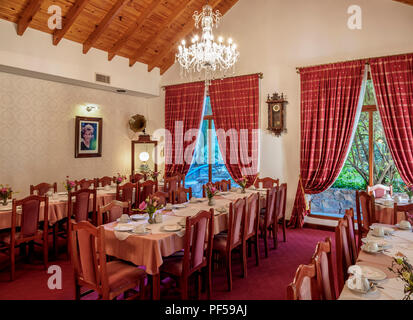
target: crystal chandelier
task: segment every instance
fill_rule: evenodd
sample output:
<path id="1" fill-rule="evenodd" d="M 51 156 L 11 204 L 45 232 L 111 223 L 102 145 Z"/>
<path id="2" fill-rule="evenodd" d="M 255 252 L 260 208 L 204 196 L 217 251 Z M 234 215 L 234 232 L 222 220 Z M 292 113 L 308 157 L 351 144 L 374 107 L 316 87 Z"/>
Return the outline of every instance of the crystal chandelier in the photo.
<path id="1" fill-rule="evenodd" d="M 222 37 L 218 37 L 218 43 L 214 41 L 212 30 L 214 26 L 217 28 L 222 17 L 221 13 L 217 9 L 214 14 L 212 7 L 206 4 L 200 14 L 196 10 L 193 15 L 195 22 L 195 27 L 198 28 L 200 24 L 202 28 L 202 35 L 200 39 L 197 34 L 192 40 L 192 44 L 188 48 L 184 39 L 178 47 L 179 51 L 176 55 L 175 61 L 179 62 L 181 69 L 181 76 L 186 75 L 192 75 L 194 73 L 204 74 L 206 85 L 210 85 L 211 80 L 218 76 L 224 77 L 227 70 L 233 68 L 239 57 L 236 44 L 235 45 L 230 37 L 226 46 Z"/>

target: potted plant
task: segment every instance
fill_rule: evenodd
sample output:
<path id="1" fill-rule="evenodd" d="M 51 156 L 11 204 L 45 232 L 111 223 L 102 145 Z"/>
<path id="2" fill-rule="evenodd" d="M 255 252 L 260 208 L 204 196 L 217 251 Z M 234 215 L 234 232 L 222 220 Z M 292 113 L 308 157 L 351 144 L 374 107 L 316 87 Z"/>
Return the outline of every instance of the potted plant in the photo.
<path id="1" fill-rule="evenodd" d="M 163 208 L 163 206 L 160 202 L 160 198 L 156 196 L 150 195 L 152 196 L 147 197 L 145 201 L 144 201 L 139 205 L 139 209 L 141 212 L 145 212 L 149 215 L 148 223 L 152 224 L 156 223 L 155 219 L 154 218 L 154 214 L 159 210 Z"/>
<path id="2" fill-rule="evenodd" d="M 406 194 L 407 194 L 409 198 L 409 202 L 413 201 L 412 200 L 413 194 L 413 185 L 411 184 L 407 184 L 404 186 L 404 190 Z"/>
<path id="3" fill-rule="evenodd" d="M 0 185 L 0 197 L 2 200 L 2 205 L 6 206 L 8 202 L 8 198 L 11 196 L 12 192 L 13 192 L 11 187 Z"/>
<path id="4" fill-rule="evenodd" d="M 209 201 L 208 200 L 208 205 L 211 206 L 215 205 L 215 200 L 213 198 L 218 192 L 217 188 L 210 182 L 208 183 L 207 183 L 205 187 L 206 189 L 207 196 Z"/>
<path id="5" fill-rule="evenodd" d="M 240 185 L 242 189 L 241 193 L 242 192 L 243 193 L 247 192 L 245 191 L 248 180 L 246 176 L 243 176 L 243 177 L 237 180 L 238 185 Z"/>
<path id="6" fill-rule="evenodd" d="M 391 272 L 395 273 L 399 279 L 401 279 L 404 283 L 404 291 L 405 295 L 403 299 L 404 300 L 410 300 L 413 293 L 413 266 L 410 264 L 405 256 L 397 255 L 399 256 L 394 257 L 392 262 L 392 266 L 388 268 Z"/>
<path id="7" fill-rule="evenodd" d="M 67 192 L 71 192 L 72 190 L 75 186 L 76 185 L 75 182 L 69 179 L 69 176 L 66 176 L 66 180 L 63 184 L 65 188 L 65 189 Z"/>

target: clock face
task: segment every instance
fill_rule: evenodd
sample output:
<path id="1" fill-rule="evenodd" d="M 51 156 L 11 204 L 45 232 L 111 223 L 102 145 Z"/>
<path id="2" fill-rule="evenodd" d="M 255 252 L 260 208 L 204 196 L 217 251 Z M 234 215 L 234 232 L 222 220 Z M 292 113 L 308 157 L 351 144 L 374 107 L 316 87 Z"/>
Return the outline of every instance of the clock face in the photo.
<path id="1" fill-rule="evenodd" d="M 275 112 L 279 112 L 281 108 L 279 104 L 275 104 L 273 107 L 273 111 Z"/>

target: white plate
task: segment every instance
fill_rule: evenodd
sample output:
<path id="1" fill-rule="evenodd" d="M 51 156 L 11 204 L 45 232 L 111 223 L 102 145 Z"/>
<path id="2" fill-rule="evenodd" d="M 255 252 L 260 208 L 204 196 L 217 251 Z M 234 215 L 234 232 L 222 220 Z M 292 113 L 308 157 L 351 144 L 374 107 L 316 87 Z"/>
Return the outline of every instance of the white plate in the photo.
<path id="1" fill-rule="evenodd" d="M 143 220 L 149 217 L 148 216 L 147 214 L 133 214 L 135 215 L 131 215 L 130 218 L 133 220 Z"/>
<path id="2" fill-rule="evenodd" d="M 382 271 L 376 268 L 368 266 L 359 265 L 362 271 L 362 273 L 368 280 L 377 281 L 381 281 L 386 279 L 387 277 L 387 275 Z"/>
<path id="3" fill-rule="evenodd" d="M 6 205 L 7 206 L 0 205 L 0 211 L 10 211 L 12 210 L 12 206 Z"/>
<path id="4" fill-rule="evenodd" d="M 128 232 L 133 231 L 134 227 L 133 225 L 123 224 L 119 224 L 113 228 L 115 229 L 113 230 L 120 232 Z"/>
<path id="5" fill-rule="evenodd" d="M 349 278 L 346 282 L 346 285 L 351 291 L 356 292 L 362 294 L 373 293 L 373 294 L 377 292 L 377 290 L 378 290 L 376 286 L 371 287 L 370 290 L 366 291 L 367 292 L 360 290 L 358 290 L 354 288 L 350 288 L 348 284 L 348 283 L 350 279 Z"/>
<path id="6" fill-rule="evenodd" d="M 384 250 L 382 249 L 378 249 L 377 251 L 373 251 L 367 250 L 366 246 L 363 244 L 361 247 L 361 249 L 365 252 L 373 254 L 378 253 L 380 253 Z"/>
<path id="7" fill-rule="evenodd" d="M 147 231 L 142 232 L 144 233 L 140 233 L 133 231 L 132 231 L 132 234 L 141 236 L 149 234 L 149 232 Z"/>
<path id="8" fill-rule="evenodd" d="M 406 228 L 402 227 L 398 224 L 396 224 L 396 227 L 402 230 L 410 230 L 413 228 L 409 227 L 411 228 Z"/>
<path id="9" fill-rule="evenodd" d="M 178 231 L 182 229 L 182 227 L 177 224 L 173 225 L 164 225 L 163 228 L 164 231 L 173 232 Z"/>

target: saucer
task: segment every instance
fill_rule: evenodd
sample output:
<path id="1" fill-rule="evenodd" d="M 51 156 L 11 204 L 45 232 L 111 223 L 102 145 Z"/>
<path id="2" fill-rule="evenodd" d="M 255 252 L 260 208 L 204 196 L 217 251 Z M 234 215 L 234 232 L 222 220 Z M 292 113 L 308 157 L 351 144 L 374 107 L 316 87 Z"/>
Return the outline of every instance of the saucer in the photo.
<path id="1" fill-rule="evenodd" d="M 114 227 L 114 231 L 123 232 L 128 232 L 133 231 L 134 227 L 133 225 L 123 224 L 118 224 L 118 225 Z"/>
<path id="2" fill-rule="evenodd" d="M 364 252 L 373 254 L 378 253 L 380 253 L 384 250 L 379 248 L 377 251 L 372 251 L 367 249 L 364 243 L 361 247 L 361 250 L 365 251 Z"/>
<path id="3" fill-rule="evenodd" d="M 131 215 L 130 218 L 133 220 L 143 220 L 149 217 L 148 216 L 147 214 L 133 214 L 135 215 Z"/>
<path id="4" fill-rule="evenodd" d="M 379 248 L 384 249 L 388 249 L 392 247 L 390 243 L 384 240 L 381 240 L 377 238 L 361 238 L 362 241 L 365 245 L 368 242 L 376 242 Z"/>
<path id="5" fill-rule="evenodd" d="M 412 227 L 409 228 L 401 227 L 400 224 L 396 224 L 396 227 L 402 230 L 412 230 Z"/>
<path id="6" fill-rule="evenodd" d="M 171 208 L 176 209 L 184 208 L 187 206 L 183 204 L 176 204 L 171 206 L 173 207 Z"/>
<path id="7" fill-rule="evenodd" d="M 181 230 L 182 228 L 181 226 L 177 224 L 172 224 L 174 225 L 165 225 L 163 226 L 163 230 L 169 232 L 173 232 Z"/>

